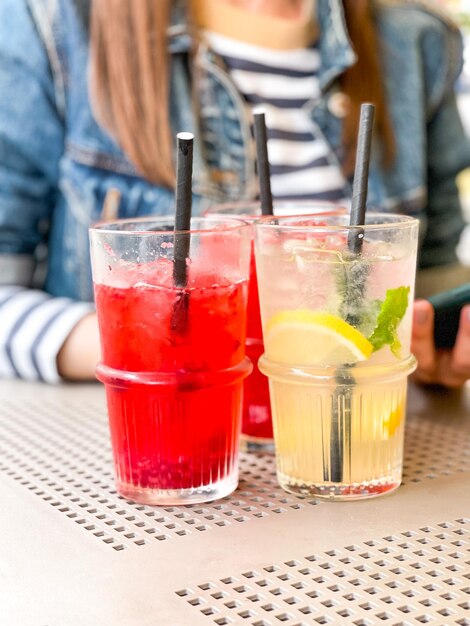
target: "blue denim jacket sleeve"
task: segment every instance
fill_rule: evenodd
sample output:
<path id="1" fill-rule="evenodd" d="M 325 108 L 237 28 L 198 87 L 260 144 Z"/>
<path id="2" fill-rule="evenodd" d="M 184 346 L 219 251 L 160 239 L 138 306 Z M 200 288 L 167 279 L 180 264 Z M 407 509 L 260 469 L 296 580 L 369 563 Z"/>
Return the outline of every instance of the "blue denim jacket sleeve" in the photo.
<path id="1" fill-rule="evenodd" d="M 54 83 L 47 55 L 25 0 L 1 0 L 0 5 L 0 91 L 2 103 L 0 109 L 0 265 L 2 257 L 14 263 L 16 254 L 19 262 L 26 255 L 32 256 L 43 237 L 44 227 L 51 215 L 58 178 L 59 162 L 64 149 L 63 125 L 55 103 Z"/>
<path id="2" fill-rule="evenodd" d="M 462 67 L 462 36 L 456 29 L 441 21 L 440 28 L 430 32 L 423 40 L 423 56 L 425 75 L 434 77 L 434 81 L 428 81 L 427 166 L 427 192 L 428 196 L 426 213 L 427 228 L 421 253 L 420 263 L 421 267 L 456 262 L 455 248 L 457 245 L 464 225 L 456 179 L 457 174 L 470 165 L 470 141 L 464 130 L 457 106 L 455 94 L 455 83 Z"/>
<path id="3" fill-rule="evenodd" d="M 428 199 L 426 213 L 427 228 L 421 252 L 420 267 L 457 262 L 455 251 L 464 223 L 456 180 L 456 175 L 470 164 L 470 143 L 463 127 L 458 111 L 454 92 L 450 90 L 428 124 Z M 436 258 L 436 250 L 440 252 Z"/>

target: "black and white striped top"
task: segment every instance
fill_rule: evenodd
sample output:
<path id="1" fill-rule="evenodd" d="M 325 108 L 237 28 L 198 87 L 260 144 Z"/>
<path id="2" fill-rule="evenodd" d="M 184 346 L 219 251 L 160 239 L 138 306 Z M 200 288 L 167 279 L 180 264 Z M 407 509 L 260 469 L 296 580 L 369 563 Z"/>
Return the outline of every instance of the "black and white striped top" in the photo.
<path id="1" fill-rule="evenodd" d="M 318 50 L 314 47 L 280 50 L 263 47 L 244 42 L 210 31 L 204 31 L 203 36 L 213 51 L 223 58 L 233 82 L 251 109 L 261 106 L 265 112 L 268 131 L 268 154 L 271 167 L 271 180 L 273 196 L 277 198 L 287 198 L 344 201 L 346 182 L 335 157 L 321 133 L 311 118 L 309 104 L 320 97 L 318 74 L 320 59 Z"/>
<path id="2" fill-rule="evenodd" d="M 59 351 L 74 326 L 86 315 L 95 309 L 91 303 L 75 302 L 67 298 L 54 298 L 42 291 L 13 286 L 0 287 L 0 377 L 18 377 L 33 381 L 37 379 L 56 384 L 60 379 L 56 362 Z"/>

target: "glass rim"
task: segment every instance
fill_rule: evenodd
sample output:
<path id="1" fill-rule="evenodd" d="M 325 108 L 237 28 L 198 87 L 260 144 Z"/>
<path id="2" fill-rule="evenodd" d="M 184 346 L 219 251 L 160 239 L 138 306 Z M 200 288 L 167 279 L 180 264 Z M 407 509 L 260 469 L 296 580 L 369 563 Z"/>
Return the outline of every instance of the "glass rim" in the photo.
<path id="1" fill-rule="evenodd" d="M 346 208 L 345 203 L 339 203 L 333 200 L 297 199 L 273 199 L 273 205 L 275 206 L 293 205 L 302 206 L 304 205 L 319 206 Z M 210 204 L 206 211 L 210 210 L 212 213 L 212 208 L 234 207 L 235 208 L 247 206 L 254 206 L 261 207 L 261 200 L 236 200 L 232 201 L 228 201 L 218 202 Z"/>
<path id="2" fill-rule="evenodd" d="M 302 216 L 263 216 L 254 221 L 255 230 L 283 230 L 289 232 L 304 232 L 313 231 L 320 232 L 341 232 L 355 230 L 361 228 L 368 231 L 393 230 L 419 226 L 419 220 L 415 217 L 394 213 L 371 212 L 366 215 L 366 222 L 363 224 L 352 225 L 348 223 L 346 224 L 300 224 L 305 218 L 316 217 L 315 215 L 310 216 L 306 215 Z M 380 218 L 384 219 L 391 218 L 391 222 L 373 223 L 367 223 L 367 218 Z M 349 214 L 339 212 L 335 214 L 323 214 L 326 218 L 337 217 L 349 217 Z M 321 218 L 321 213 L 317 215 Z M 294 223 L 299 221 L 299 225 Z M 277 223 L 269 223 L 272 221 Z M 289 222 L 293 223 L 291 226 Z"/>
<path id="3" fill-rule="evenodd" d="M 284 207 L 286 209 L 290 206 L 311 208 L 312 213 L 298 214 L 294 214 L 286 213 L 278 216 L 274 215 L 267 215 L 263 216 L 254 212 L 238 215 L 238 219 L 246 219 L 252 221 L 262 218 L 268 218 L 307 217 L 315 215 L 318 209 L 318 214 L 332 215 L 335 214 L 346 214 L 348 209 L 345 203 L 340 204 L 333 201 L 282 199 L 273 199 L 273 209 Z M 261 209 L 261 200 L 250 200 L 248 201 L 229 201 L 212 204 L 205 210 L 204 215 L 209 217 L 214 216 L 233 215 L 228 211 L 246 208 L 247 209 Z"/>
<path id="4" fill-rule="evenodd" d="M 89 233 L 111 234 L 117 236 L 167 236 L 183 234 L 187 234 L 226 233 L 247 230 L 251 227 L 247 222 L 234 217 L 208 216 L 195 216 L 190 219 L 205 222 L 218 222 L 219 224 L 228 223 L 226 226 L 211 227 L 205 228 L 198 228 L 187 230 L 160 230 L 156 229 L 146 230 L 128 230 L 116 228 L 118 226 L 127 224 L 152 223 L 164 222 L 168 224 L 174 223 L 175 219 L 175 215 L 170 214 L 161 216 L 148 216 L 132 218 L 125 218 L 118 220 L 108 221 L 101 221 L 94 224 L 89 228 Z"/>
<path id="5" fill-rule="evenodd" d="M 299 219 L 320 218 L 323 216 L 345 215 L 345 212 L 337 211 L 325 211 L 327 210 L 316 213 L 307 213 L 300 215 L 287 214 L 282 216 L 271 215 L 267 216 L 254 215 L 250 214 L 244 215 L 242 214 L 231 217 L 230 219 L 235 219 L 239 221 L 243 221 L 252 226 L 261 220 L 274 219 L 278 220 L 284 218 Z M 215 212 L 210 214 L 211 217 L 220 218 L 224 218 L 224 213 L 217 213 Z"/>
<path id="6" fill-rule="evenodd" d="M 261 356 L 258 366 L 260 370 L 271 379 L 297 385 L 318 386 L 324 386 L 334 381 L 337 386 L 338 365 L 315 366 L 295 365 L 297 364 L 287 365 L 268 360 L 266 353 Z M 416 368 L 417 364 L 416 357 L 411 353 L 394 363 L 367 365 L 359 365 L 354 368 L 354 377 L 357 385 L 387 382 L 399 379 L 406 379 Z M 345 382 L 343 386 L 350 386 L 350 382 Z"/>

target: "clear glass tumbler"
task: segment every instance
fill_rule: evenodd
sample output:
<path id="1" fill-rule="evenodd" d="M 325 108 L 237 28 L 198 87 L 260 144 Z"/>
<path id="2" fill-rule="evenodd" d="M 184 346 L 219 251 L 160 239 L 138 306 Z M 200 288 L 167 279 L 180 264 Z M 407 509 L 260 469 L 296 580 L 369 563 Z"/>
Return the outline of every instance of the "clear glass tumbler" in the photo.
<path id="1" fill-rule="evenodd" d="M 256 223 L 255 247 L 265 352 L 259 363 L 260 370 L 269 377 L 279 482 L 288 492 L 333 499 L 365 498 L 393 491 L 401 483 L 407 377 L 415 367 L 414 357 L 410 353 L 410 342 L 418 231 L 418 220 L 399 215 L 369 214 L 363 227 L 350 227 L 348 215 L 324 216 L 320 218 L 265 218 Z"/>
<path id="2" fill-rule="evenodd" d="M 209 501 L 226 496 L 237 487 L 239 438 L 242 410 L 243 380 L 251 370 L 251 363 L 245 356 L 246 310 L 251 242 L 251 228 L 240 221 L 223 218 L 193 218 L 189 232 L 172 233 L 173 217 L 137 220 L 126 220 L 98 225 L 90 231 L 93 277 L 103 359 L 97 367 L 97 377 L 105 384 L 116 477 L 117 490 L 125 497 L 146 504 L 185 504 Z M 175 280 L 175 241 L 185 237 L 191 238 L 184 285 Z"/>

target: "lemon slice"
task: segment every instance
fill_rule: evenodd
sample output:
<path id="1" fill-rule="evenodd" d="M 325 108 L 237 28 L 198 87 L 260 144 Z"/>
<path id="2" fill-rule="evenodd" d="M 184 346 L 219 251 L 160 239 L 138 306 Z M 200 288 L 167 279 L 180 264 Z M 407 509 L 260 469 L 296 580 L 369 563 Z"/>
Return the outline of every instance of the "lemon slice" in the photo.
<path id="1" fill-rule="evenodd" d="M 268 322 L 265 329 L 265 349 L 267 358 L 276 362 L 291 365 L 324 366 L 337 366 L 343 364 L 351 364 L 368 359 L 372 354 L 373 346 L 358 330 L 337 316 L 327 313 L 317 312 L 307 309 L 281 311 L 275 314 Z"/>
<path id="2" fill-rule="evenodd" d="M 394 435 L 397 429 L 400 425 L 404 417 L 405 410 L 404 404 L 402 401 L 395 409 L 391 411 L 389 415 L 386 416 L 382 423 L 383 438 L 387 439 L 388 438 Z"/>

